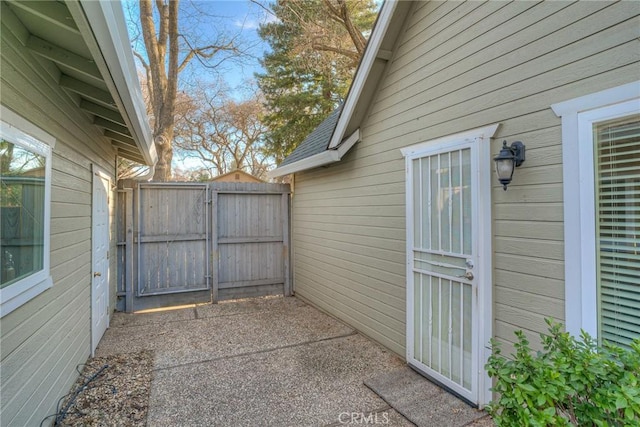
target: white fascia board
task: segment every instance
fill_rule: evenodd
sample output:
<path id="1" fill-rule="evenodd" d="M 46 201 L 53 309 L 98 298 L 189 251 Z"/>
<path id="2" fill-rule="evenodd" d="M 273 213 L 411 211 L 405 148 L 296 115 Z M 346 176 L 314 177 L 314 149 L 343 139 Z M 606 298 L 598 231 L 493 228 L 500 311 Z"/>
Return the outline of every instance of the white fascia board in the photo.
<path id="1" fill-rule="evenodd" d="M 354 78 L 351 89 L 349 92 L 328 147 L 330 149 L 334 149 L 340 145 L 343 139 L 344 135 L 353 113 L 374 63 L 378 55 L 381 45 L 397 6 L 398 0 L 385 0 L 383 4 L 374 30 L 370 37 L 369 41 L 360 65 Z"/>
<path id="2" fill-rule="evenodd" d="M 336 162 L 340 160 L 338 152 L 335 150 L 328 150 L 284 166 L 279 167 L 267 173 L 268 178 L 272 178 L 290 174 Z"/>
<path id="3" fill-rule="evenodd" d="M 343 156 L 360 140 L 360 129 L 356 129 L 337 149 L 328 150 L 287 165 L 279 167 L 267 173 L 268 178 L 272 178 L 286 175 L 322 166 L 340 161 Z"/>
<path id="4" fill-rule="evenodd" d="M 82 0 L 78 2 L 70 2 L 66 3 L 91 52 L 98 67 L 105 78 L 105 82 L 121 112 L 133 137 L 137 144 L 145 161 L 149 165 L 154 165 L 158 158 L 149 124 L 132 53 L 121 3 L 113 1 L 102 1 Z"/>
<path id="5" fill-rule="evenodd" d="M 358 128 L 347 138 L 338 146 L 337 150 L 339 154 L 339 160 L 360 140 L 360 129 Z"/>

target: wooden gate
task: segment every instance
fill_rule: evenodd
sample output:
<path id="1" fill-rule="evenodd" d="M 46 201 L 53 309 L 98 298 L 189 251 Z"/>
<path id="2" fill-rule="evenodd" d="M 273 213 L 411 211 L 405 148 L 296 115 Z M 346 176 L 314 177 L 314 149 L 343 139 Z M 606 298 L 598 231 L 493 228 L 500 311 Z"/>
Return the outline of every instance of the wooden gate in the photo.
<path id="1" fill-rule="evenodd" d="M 211 183 L 214 225 L 213 251 L 216 259 L 214 271 L 214 299 L 219 300 L 277 294 L 290 295 L 289 262 L 289 185 L 242 183 Z"/>
<path id="2" fill-rule="evenodd" d="M 126 181 L 120 183 L 118 210 L 118 310 L 129 311 L 182 304 L 271 295 L 291 295 L 289 268 L 289 186 L 280 184 L 233 183 L 142 183 Z"/>

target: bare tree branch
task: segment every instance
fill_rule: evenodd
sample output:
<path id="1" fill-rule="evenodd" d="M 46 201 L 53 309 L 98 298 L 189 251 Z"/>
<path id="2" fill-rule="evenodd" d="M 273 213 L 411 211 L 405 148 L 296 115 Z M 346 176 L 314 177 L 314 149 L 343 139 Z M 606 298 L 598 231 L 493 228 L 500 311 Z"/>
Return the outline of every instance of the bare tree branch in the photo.
<path id="1" fill-rule="evenodd" d="M 197 110 L 188 112 L 183 122 L 187 125 L 177 134 L 176 145 L 181 151 L 200 158 L 205 164 L 211 165 L 216 175 L 224 174 L 238 168 L 254 175 L 264 177 L 269 166 L 273 164 L 273 159 L 264 154 L 264 137 L 267 127 L 260 121 L 263 111 L 262 102 L 258 97 L 240 102 L 233 101 L 224 94 L 219 92 L 214 95 L 209 91 L 199 90 L 196 102 L 199 106 Z"/>
<path id="2" fill-rule="evenodd" d="M 352 40 L 360 56 L 364 53 L 364 51 L 366 44 L 366 40 L 362 33 L 356 26 L 353 21 L 346 4 L 345 0 L 337 0 L 340 7 L 340 16 L 344 25 Z M 330 0 L 325 0 L 326 3 Z"/>
<path id="3" fill-rule="evenodd" d="M 141 64 L 146 71 L 147 72 L 151 71 L 150 70 L 150 68 L 145 59 L 140 53 L 134 50 L 133 49 L 133 54 L 138 58 L 141 63 Z"/>
<path id="4" fill-rule="evenodd" d="M 242 52 L 237 48 L 235 37 L 225 43 L 205 43 L 200 47 L 193 45 L 185 34 L 179 32 L 179 0 L 140 0 L 140 24 L 148 60 L 143 55 L 135 53 L 145 69 L 151 112 L 153 116 L 153 133 L 158 159 L 153 180 L 167 181 L 171 176 L 171 167 L 173 156 L 173 141 L 175 132 L 178 91 L 178 77 L 195 57 L 199 59 L 201 66 L 213 69 L 217 68 L 231 56 L 239 56 Z M 180 60 L 181 53 L 180 40 L 185 41 L 188 48 L 186 55 Z M 153 5 L 157 10 L 154 17 Z"/>
<path id="5" fill-rule="evenodd" d="M 189 47 L 189 51 L 179 66 L 177 71 L 182 71 L 195 56 L 200 60 L 203 58 L 211 58 L 221 51 L 232 52 L 235 54 L 239 54 L 240 52 L 235 45 L 231 42 L 221 45 L 212 45 L 201 47 L 193 47 L 187 38 L 181 35 L 180 36 Z M 217 68 L 225 58 L 223 60 L 214 65 L 210 65 L 200 61 L 203 66 L 207 68 Z"/>
<path id="6" fill-rule="evenodd" d="M 260 7 L 264 11 L 273 16 L 276 16 L 271 9 L 263 5 L 260 1 L 256 0 L 248 0 L 252 3 Z"/>
<path id="7" fill-rule="evenodd" d="M 313 41 L 312 44 L 313 49 L 318 51 L 333 52 L 338 54 L 353 59 L 351 60 L 359 61 L 360 56 L 357 52 L 326 45 Z"/>

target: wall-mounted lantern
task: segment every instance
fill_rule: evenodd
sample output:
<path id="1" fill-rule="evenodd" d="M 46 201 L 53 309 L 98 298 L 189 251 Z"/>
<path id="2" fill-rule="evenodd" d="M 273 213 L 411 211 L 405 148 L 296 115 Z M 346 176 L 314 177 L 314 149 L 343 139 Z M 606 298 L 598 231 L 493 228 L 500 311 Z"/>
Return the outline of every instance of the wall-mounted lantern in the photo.
<path id="1" fill-rule="evenodd" d="M 506 192 L 508 184 L 511 182 L 515 167 L 519 167 L 525 160 L 525 146 L 522 142 L 518 141 L 513 142 L 510 146 L 507 146 L 507 142 L 503 140 L 503 146 L 499 154 L 494 158 L 497 177 L 499 181 L 503 186 L 503 187 Z"/>

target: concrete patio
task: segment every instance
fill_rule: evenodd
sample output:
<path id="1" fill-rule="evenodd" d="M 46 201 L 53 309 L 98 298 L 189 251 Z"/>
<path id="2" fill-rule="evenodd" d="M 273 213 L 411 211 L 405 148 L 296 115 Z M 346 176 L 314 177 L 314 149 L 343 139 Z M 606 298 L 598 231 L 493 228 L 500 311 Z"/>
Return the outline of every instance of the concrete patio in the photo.
<path id="1" fill-rule="evenodd" d="M 358 333 L 353 329 L 295 298 L 269 298 L 211 305 L 202 305 L 174 310 L 141 314 L 116 313 L 96 352 L 96 357 L 151 349 L 155 355 L 148 419 L 148 426 L 306 426 L 375 425 L 414 426 L 363 383 L 369 380 L 407 367 L 402 359 Z M 419 425 L 493 425 L 486 416 L 438 389 L 440 406 L 443 396 L 458 409 L 446 409 L 452 413 L 445 420 L 435 417 L 420 421 Z"/>

